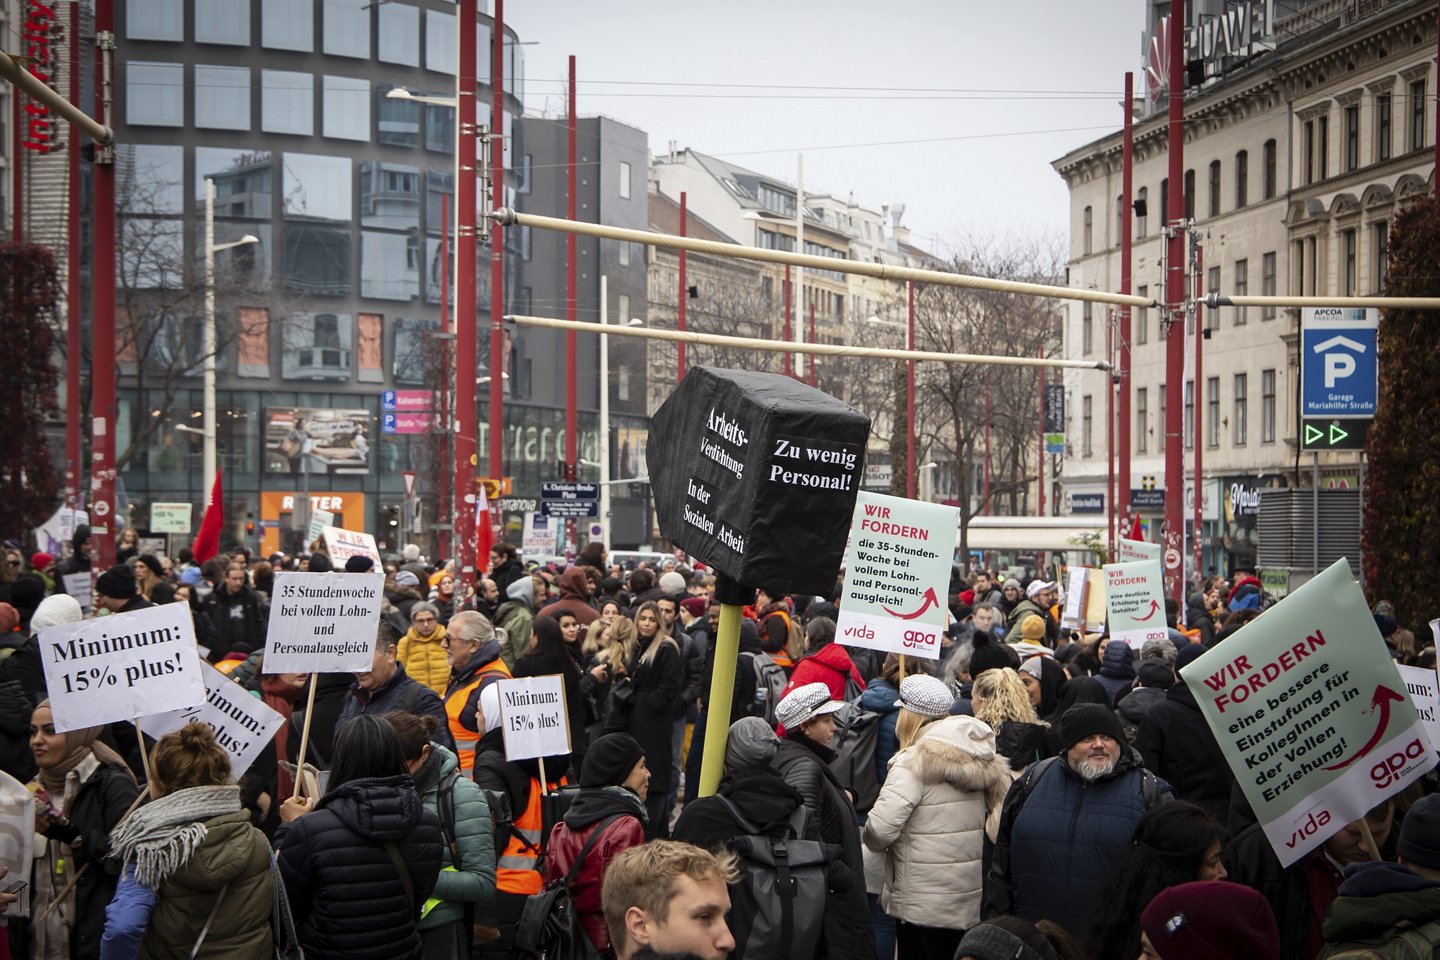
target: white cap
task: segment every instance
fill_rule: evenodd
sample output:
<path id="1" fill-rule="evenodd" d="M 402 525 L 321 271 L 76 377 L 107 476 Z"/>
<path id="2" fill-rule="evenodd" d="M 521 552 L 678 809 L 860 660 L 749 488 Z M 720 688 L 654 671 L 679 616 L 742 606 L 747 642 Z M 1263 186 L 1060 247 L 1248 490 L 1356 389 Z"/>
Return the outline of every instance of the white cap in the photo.
<path id="1" fill-rule="evenodd" d="M 788 730 L 796 729 L 806 722 L 816 717 L 837 712 L 845 706 L 843 702 L 832 700 L 828 686 L 822 682 L 814 682 L 793 689 L 781 699 L 776 708 L 776 719 L 778 724 Z"/>
<path id="2" fill-rule="evenodd" d="M 1046 582 L 1037 579 L 1031 582 L 1026 589 L 1026 597 L 1031 600 L 1040 592 L 1046 590 L 1050 590 L 1055 588 L 1055 582 Z"/>

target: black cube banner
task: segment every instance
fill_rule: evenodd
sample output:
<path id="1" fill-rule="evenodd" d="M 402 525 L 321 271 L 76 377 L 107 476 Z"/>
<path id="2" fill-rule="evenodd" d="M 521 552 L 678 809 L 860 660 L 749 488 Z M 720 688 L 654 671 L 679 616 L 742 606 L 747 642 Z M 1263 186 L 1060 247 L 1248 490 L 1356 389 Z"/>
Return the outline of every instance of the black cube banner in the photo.
<path id="1" fill-rule="evenodd" d="M 792 593 L 830 595 L 841 562 L 863 470 L 870 423 L 864 415 L 831 396 L 786 376 L 695 366 L 652 418 L 647 459 L 660 530 L 670 541 L 740 584 Z"/>

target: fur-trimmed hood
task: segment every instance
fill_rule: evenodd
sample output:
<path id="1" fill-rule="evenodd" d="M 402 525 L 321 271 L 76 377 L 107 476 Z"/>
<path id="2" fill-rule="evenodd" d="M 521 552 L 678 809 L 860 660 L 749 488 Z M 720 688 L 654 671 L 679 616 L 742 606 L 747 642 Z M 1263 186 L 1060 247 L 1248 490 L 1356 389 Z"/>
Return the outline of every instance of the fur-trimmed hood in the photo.
<path id="1" fill-rule="evenodd" d="M 914 753 L 909 762 L 922 782 L 928 784 L 948 783 L 961 790 L 990 791 L 1002 783 L 1007 789 L 1011 780 L 1009 762 L 996 751 L 994 733 L 988 725 L 972 717 L 954 716 L 943 718 L 927 726 L 912 750 L 901 753 Z"/>

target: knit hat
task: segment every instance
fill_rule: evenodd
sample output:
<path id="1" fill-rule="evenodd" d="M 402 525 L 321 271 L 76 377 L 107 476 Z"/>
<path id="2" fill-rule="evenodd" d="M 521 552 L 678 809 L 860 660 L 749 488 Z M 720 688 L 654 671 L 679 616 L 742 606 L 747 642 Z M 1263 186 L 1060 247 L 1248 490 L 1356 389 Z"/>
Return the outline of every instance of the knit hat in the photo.
<path id="1" fill-rule="evenodd" d="M 366 573 L 370 572 L 374 565 L 373 560 L 368 556 L 356 554 L 348 557 L 344 565 L 344 572 L 349 573 Z M 312 557 L 312 571 L 314 566 L 314 560 Z"/>
<path id="2" fill-rule="evenodd" d="M 34 570 L 43 570 L 49 567 L 54 561 L 53 555 L 47 552 L 40 551 L 33 554 L 31 558 L 31 565 Z"/>
<path id="3" fill-rule="evenodd" d="M 799 728 L 803 723 L 820 716 L 837 712 L 846 705 L 841 702 L 832 700 L 828 686 L 822 682 L 815 682 L 794 688 L 779 701 L 776 708 L 776 719 L 778 724 L 790 730 Z"/>
<path id="4" fill-rule="evenodd" d="M 1269 903 L 1262 894 L 1242 884 L 1225 881 L 1201 881 L 1182 884 L 1162 890 L 1142 912 L 1141 927 L 1163 960 L 1279 960 L 1280 946 L 1277 924 Z"/>
<path id="5" fill-rule="evenodd" d="M 8 603 L 0 602 L 0 634 L 8 634 L 16 629 L 20 622 L 20 616 L 15 607 Z"/>
<path id="6" fill-rule="evenodd" d="M 1408 862 L 1427 869 L 1440 869 L 1440 795 L 1432 794 L 1422 798 L 1412 805 L 1403 820 L 1396 852 Z"/>
<path id="7" fill-rule="evenodd" d="M 1002 916 L 976 925 L 966 932 L 959 945 L 955 955 L 980 960 L 1054 960 L 1056 955 L 1044 936 L 1023 920 L 1031 936 L 1024 937 L 1006 928 L 1009 924 L 1002 925 L 1000 921 L 1014 921 L 1020 918 Z"/>
<path id="8" fill-rule="evenodd" d="M 644 750 L 630 734 L 616 732 L 601 736 L 589 747 L 584 756 L 578 785 L 583 788 L 613 786 L 621 785 L 629 776 L 636 765 L 644 756 Z"/>
<path id="9" fill-rule="evenodd" d="M 1153 659 L 1142 659 L 1138 665 L 1137 672 L 1141 687 L 1165 690 L 1169 688 L 1175 683 L 1175 677 L 1173 671 L 1169 664 L 1163 659 L 1151 658 Z"/>
<path id="10" fill-rule="evenodd" d="M 1043 663 L 1044 657 L 1040 655 L 1036 655 L 1030 657 L 1023 661 L 1018 671 L 1027 674 L 1037 680 L 1042 679 L 1043 671 Z"/>
<path id="11" fill-rule="evenodd" d="M 333 563 L 327 555 L 319 553 L 315 553 L 310 555 L 308 570 L 313 573 L 328 572 L 333 572 L 334 568 Z M 368 558 L 360 558 L 363 559 L 368 561 Z M 364 569 L 368 571 L 368 566 Z"/>
<path id="12" fill-rule="evenodd" d="M 1147 641 L 1141 646 L 1140 660 L 1159 658 L 1164 660 L 1169 664 L 1174 664 L 1177 654 L 1176 646 L 1169 638 L 1156 638 Z"/>
<path id="13" fill-rule="evenodd" d="M 1029 614 L 1020 621 L 1020 634 L 1022 639 L 1032 641 L 1042 641 L 1046 634 L 1044 621 L 1039 615 Z"/>
<path id="14" fill-rule="evenodd" d="M 163 567 L 155 556 L 147 554 L 140 554 L 134 560 L 144 564 L 154 576 L 164 579 L 165 575 Z"/>
<path id="15" fill-rule="evenodd" d="M 31 618 L 30 625 L 32 635 L 38 633 L 44 628 L 58 624 L 79 622 L 83 617 L 83 612 L 79 602 L 67 594 L 55 594 L 42 601 Z"/>
<path id="16" fill-rule="evenodd" d="M 1174 665 L 1177 672 L 1206 653 L 1208 649 L 1202 644 L 1188 644 L 1178 651 Z"/>
<path id="17" fill-rule="evenodd" d="M 659 579 L 659 587 L 662 592 L 668 595 L 673 596 L 684 593 L 688 587 L 684 576 L 672 570 L 661 575 Z"/>
<path id="18" fill-rule="evenodd" d="M 709 602 L 705 597 L 695 596 L 687 597 L 687 598 L 680 603 L 681 608 L 683 609 L 693 617 L 699 618 L 704 616 L 708 608 Z"/>
<path id="19" fill-rule="evenodd" d="M 25 574 L 16 579 L 11 586 L 10 601 L 20 615 L 22 621 L 28 622 L 46 594 L 45 583 L 35 574 Z"/>
<path id="20" fill-rule="evenodd" d="M 988 633 L 976 631 L 972 635 L 972 649 L 969 672 L 972 679 L 989 669 L 1012 668 L 1018 667 L 1018 656 L 1008 645 L 998 642 Z"/>
<path id="21" fill-rule="evenodd" d="M 1398 621 L 1392 616 L 1377 613 L 1373 615 L 1373 619 L 1382 638 L 1388 638 L 1398 631 L 1399 627 Z"/>
<path id="22" fill-rule="evenodd" d="M 180 575 L 180 582 L 182 585 L 197 586 L 201 581 L 203 577 L 201 570 L 197 567 L 187 567 Z"/>
<path id="23" fill-rule="evenodd" d="M 419 588 L 419 579 L 413 572 L 406 570 L 400 570 L 395 577 L 395 582 L 397 586 L 407 586 Z"/>
<path id="24" fill-rule="evenodd" d="M 1122 727 L 1112 711 L 1103 705 L 1092 703 L 1076 703 L 1068 709 L 1061 718 L 1059 726 L 1060 740 L 1062 747 L 1067 750 L 1086 738 L 1099 734 L 1109 737 L 1119 743 L 1126 743 Z"/>
<path id="25" fill-rule="evenodd" d="M 1026 587 L 1026 595 L 1027 599 L 1032 599 L 1042 591 L 1054 589 L 1056 583 L 1035 579 Z"/>
<path id="26" fill-rule="evenodd" d="M 896 705 L 927 718 L 936 719 L 946 716 L 955 699 L 946 683 L 938 678 L 924 674 L 916 674 L 905 678 L 900 684 L 900 699 Z"/>
<path id="27" fill-rule="evenodd" d="M 128 600 L 136 596 L 138 591 L 136 578 L 132 567 L 127 564 L 116 564 L 100 575 L 95 586 L 95 593 L 110 598 Z"/>
<path id="28" fill-rule="evenodd" d="M 1021 589 L 1021 584 L 1016 578 L 1007 578 L 1002 585 L 1002 590 L 1013 588 L 1018 590 Z"/>

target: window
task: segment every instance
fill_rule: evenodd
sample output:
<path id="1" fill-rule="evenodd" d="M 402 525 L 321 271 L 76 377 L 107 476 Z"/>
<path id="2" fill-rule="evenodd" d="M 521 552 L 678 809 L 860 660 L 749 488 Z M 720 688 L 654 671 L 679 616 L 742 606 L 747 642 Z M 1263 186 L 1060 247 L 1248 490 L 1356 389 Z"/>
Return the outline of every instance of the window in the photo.
<path id="1" fill-rule="evenodd" d="M 1136 453 L 1143 454 L 1148 453 L 1148 438 L 1147 434 L 1148 418 L 1148 388 L 1141 387 L 1136 390 L 1135 399 L 1136 433 Z"/>
<path id="2" fill-rule="evenodd" d="M 449 154 L 454 152 L 455 142 L 456 109 L 452 107 L 429 104 L 425 104 L 425 145 L 428 150 Z"/>
<path id="3" fill-rule="evenodd" d="M 293 153 L 284 154 L 283 163 L 284 214 L 288 218 L 297 218 L 309 221 L 326 220 L 348 224 L 354 220 L 352 205 L 352 162 L 349 158 Z"/>
<path id="4" fill-rule="evenodd" d="M 251 76 L 249 67 L 232 67 L 195 65 L 195 127 L 200 128 L 248 131 L 251 126 Z"/>
<path id="5" fill-rule="evenodd" d="M 184 6 L 182 0 L 131 0 L 126 5 L 126 35 L 128 39 L 137 39 L 179 42 L 184 39 Z"/>
<path id="6" fill-rule="evenodd" d="M 1213 377 L 1207 379 L 1207 408 L 1208 446 L 1212 448 L 1219 446 L 1220 416 L 1220 395 L 1219 378 Z"/>
<path id="7" fill-rule="evenodd" d="M 291 0 L 262 0 L 262 45 L 267 48 L 308 52 L 314 50 L 314 10 L 311 4 L 299 4 Z"/>
<path id="8" fill-rule="evenodd" d="M 363 297 L 400 301 L 417 301 L 419 294 L 419 271 L 418 252 L 411 246 L 419 240 L 414 234 L 388 233 L 367 230 L 361 233 L 361 249 L 360 293 Z"/>
<path id="9" fill-rule="evenodd" d="M 1318 179 L 1323 180 L 1328 178 L 1328 146 L 1329 118 L 1328 114 L 1319 116 L 1317 123 L 1317 129 Z"/>
<path id="10" fill-rule="evenodd" d="M 1087 459 L 1093 455 L 1092 435 L 1093 419 L 1093 398 L 1090 394 L 1082 397 L 1082 439 L 1083 443 L 1082 454 Z"/>
<path id="11" fill-rule="evenodd" d="M 1148 307 L 1136 307 L 1134 315 L 1134 323 L 1132 333 L 1137 344 L 1147 344 L 1149 339 L 1148 316 Z M 1143 298 L 1148 297 L 1148 286 L 1141 285 L 1137 289 L 1137 295 Z"/>
<path id="12" fill-rule="evenodd" d="M 1316 162 L 1315 125 L 1314 120 L 1305 122 L 1304 127 L 1304 166 L 1305 180 L 1307 184 L 1314 182 Z"/>
<path id="13" fill-rule="evenodd" d="M 1377 161 L 1384 161 L 1390 159 L 1392 155 L 1393 127 L 1393 99 L 1390 93 L 1378 94 L 1375 103 L 1377 128 L 1376 139 Z"/>
<path id="14" fill-rule="evenodd" d="M 1160 183 L 1159 196 L 1159 213 L 1160 217 L 1159 224 L 1160 231 L 1163 232 L 1168 223 L 1169 187 L 1169 183 L 1168 178 L 1163 178 Z"/>
<path id="15" fill-rule="evenodd" d="M 1219 215 L 1221 208 L 1221 164 L 1219 160 L 1213 160 L 1209 166 L 1209 216 L 1214 217 Z"/>
<path id="16" fill-rule="evenodd" d="M 412 101 L 388 99 L 387 94 L 393 88 L 387 85 L 377 85 L 375 89 L 375 110 L 377 121 L 377 140 L 381 143 L 403 146 L 416 146 L 419 140 L 421 104 Z"/>
<path id="17" fill-rule="evenodd" d="M 631 199 L 631 184 L 632 176 L 630 163 L 625 161 L 619 161 L 619 197 L 622 199 Z"/>
<path id="18" fill-rule="evenodd" d="M 1082 353 L 1087 356 L 1093 352 L 1093 311 L 1091 302 L 1085 300 L 1082 304 L 1082 327 L 1081 331 L 1082 347 Z"/>
<path id="19" fill-rule="evenodd" d="M 1275 441 L 1276 415 L 1276 369 L 1264 369 L 1262 373 L 1262 443 L 1272 445 Z"/>
<path id="20" fill-rule="evenodd" d="M 291 134 L 308 136 L 313 134 L 314 106 L 313 74 L 301 72 L 262 70 L 262 130 L 266 132 Z"/>
<path id="21" fill-rule="evenodd" d="M 195 42 L 239 46 L 250 46 L 250 0 L 195 0 Z"/>
<path id="22" fill-rule="evenodd" d="M 1135 215 L 1136 239 L 1144 239 L 1147 235 L 1148 191 L 1146 187 L 1140 187 L 1137 193 L 1135 202 L 1138 208 Z"/>
<path id="23" fill-rule="evenodd" d="M 1248 258 L 1235 261 L 1233 270 L 1234 274 L 1232 282 L 1234 289 L 1235 296 L 1240 297 L 1248 296 Z M 1244 325 L 1247 321 L 1247 308 L 1242 306 L 1235 309 L 1235 325 Z"/>
<path id="24" fill-rule="evenodd" d="M 1207 268 L 1207 293 L 1220 293 L 1221 269 L 1218 265 Z M 1219 328 L 1219 308 L 1204 311 L 1204 330 L 1215 330 Z"/>
<path id="25" fill-rule="evenodd" d="M 620 266 L 631 266 L 631 243 L 619 240 L 616 244 L 617 261 Z"/>
<path id="26" fill-rule="evenodd" d="M 1388 271 L 1388 223 L 1384 220 L 1372 225 L 1374 265 L 1372 271 L 1372 293 L 1380 294 L 1384 289 Z"/>
<path id="27" fill-rule="evenodd" d="M 1093 252 L 1092 244 L 1093 220 L 1093 208 L 1090 206 L 1086 206 L 1083 211 L 1082 238 L 1082 253 L 1087 256 Z"/>
<path id="28" fill-rule="evenodd" d="M 1235 159 L 1235 205 L 1238 210 L 1248 205 L 1248 152 L 1243 150 L 1237 153 Z"/>
<path id="29" fill-rule="evenodd" d="M 1410 137 L 1409 146 L 1412 151 L 1425 147 L 1426 106 L 1426 82 L 1423 78 L 1412 82 L 1409 87 L 1410 95 Z"/>
<path id="30" fill-rule="evenodd" d="M 1267 200 L 1275 198 L 1277 194 L 1277 140 L 1271 139 L 1265 142 L 1263 146 L 1263 199 Z"/>
<path id="31" fill-rule="evenodd" d="M 1183 430 L 1184 446 L 1186 450 L 1193 449 L 1194 443 L 1194 380 L 1185 380 L 1183 423 Z"/>
<path id="32" fill-rule="evenodd" d="M 1268 252 L 1262 255 L 1262 281 L 1261 296 L 1275 296 L 1277 288 L 1277 256 L 1275 252 Z M 1272 305 L 1262 307 L 1261 320 L 1273 320 L 1277 314 L 1276 308 Z"/>
<path id="33" fill-rule="evenodd" d="M 1234 375 L 1233 386 L 1234 393 L 1233 434 L 1232 432 L 1234 446 L 1245 446 L 1248 439 L 1248 405 L 1247 401 L 1248 375 L 1244 373 L 1238 373 Z"/>
<path id="34" fill-rule="evenodd" d="M 182 64 L 130 61 L 126 66 L 126 121 L 131 125 L 181 127 L 184 121 L 184 68 Z"/>
<path id="35" fill-rule="evenodd" d="M 1183 183 L 1184 203 L 1184 218 L 1193 219 L 1195 215 L 1195 194 L 1196 188 L 1195 171 L 1193 169 L 1185 171 Z"/>
<path id="36" fill-rule="evenodd" d="M 622 326 L 628 323 L 631 317 L 630 310 L 630 297 L 626 294 L 618 294 L 617 306 L 618 312 L 616 320 L 610 321 Z"/>
<path id="37" fill-rule="evenodd" d="M 315 314 L 294 314 L 282 321 L 282 377 L 289 379 L 327 381 L 346 381 L 350 379 L 351 357 L 353 340 L 352 317 L 348 314 L 319 313 Z"/>
<path id="38" fill-rule="evenodd" d="M 1349 172 L 1357 169 L 1359 165 L 1359 105 L 1351 105 L 1344 108 L 1345 164 L 1345 170 Z"/>
<path id="39" fill-rule="evenodd" d="M 367 142 L 370 135 L 370 83 L 364 79 L 324 75 L 323 80 L 323 133 L 325 137 Z"/>
<path id="40" fill-rule="evenodd" d="M 183 212 L 185 195 L 183 152 L 182 147 L 141 144 L 123 144 L 116 147 L 116 186 L 127 213 L 142 215 L 165 214 L 179 214 Z"/>
<path id="41" fill-rule="evenodd" d="M 456 15 L 433 10 L 426 10 L 426 67 L 432 71 L 453 75 L 456 71 L 457 46 L 455 41 Z M 489 64 L 489 44 L 477 49 L 485 52 L 482 57 L 484 63 Z M 481 72 L 488 76 L 488 71 L 482 67 Z"/>
<path id="42" fill-rule="evenodd" d="M 323 0 L 323 47 L 325 53 L 335 55 L 364 59 L 370 59 L 370 9 L 372 5 L 368 0 Z"/>
<path id="43" fill-rule="evenodd" d="M 1355 229 L 1349 229 L 1342 232 L 1344 296 L 1355 296 L 1357 291 L 1357 233 Z"/>
<path id="44" fill-rule="evenodd" d="M 378 56 L 381 61 L 419 67 L 419 8 L 398 3 L 379 4 Z"/>

